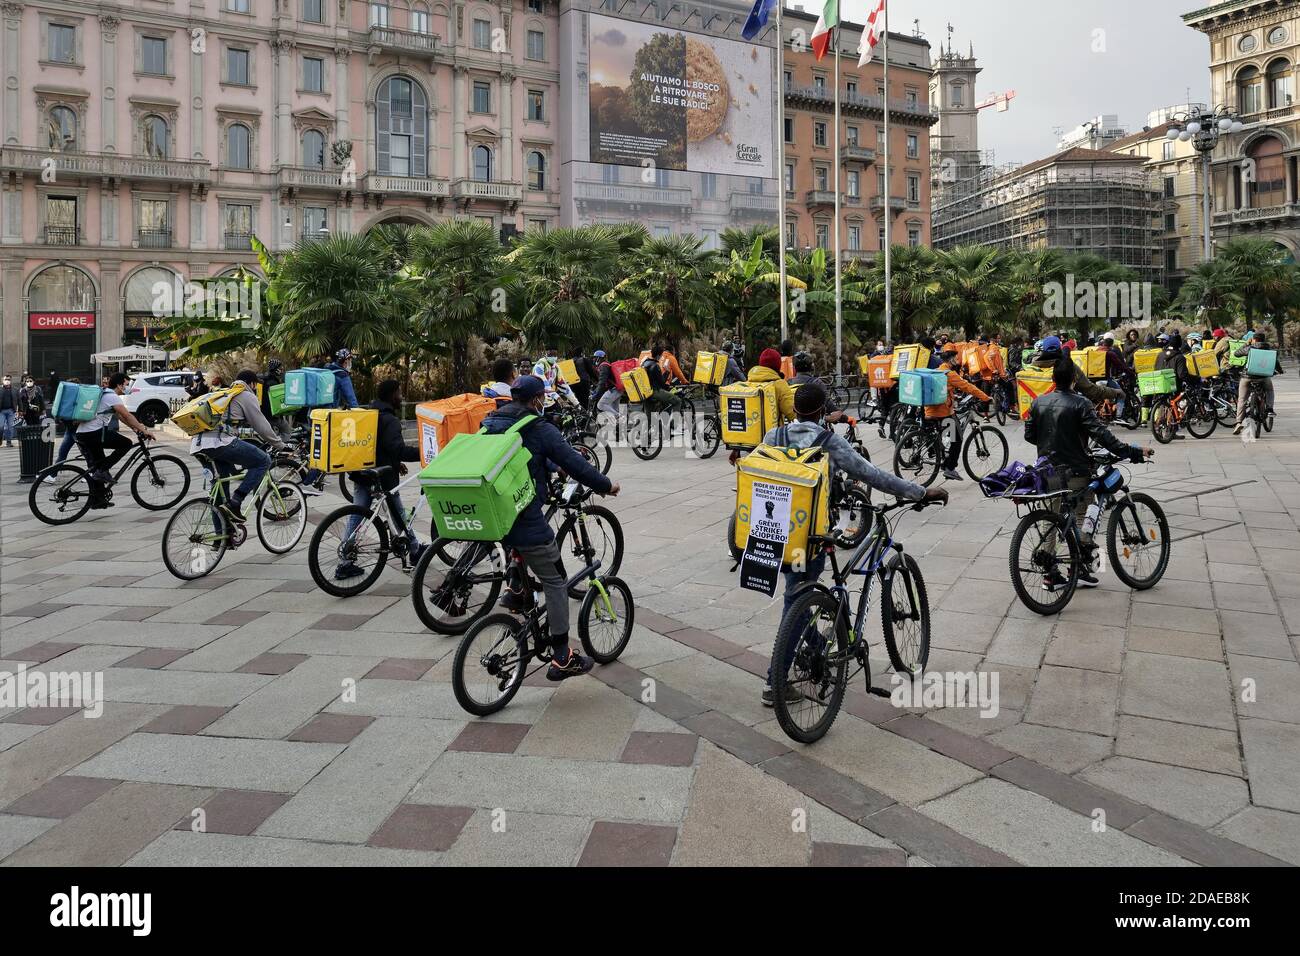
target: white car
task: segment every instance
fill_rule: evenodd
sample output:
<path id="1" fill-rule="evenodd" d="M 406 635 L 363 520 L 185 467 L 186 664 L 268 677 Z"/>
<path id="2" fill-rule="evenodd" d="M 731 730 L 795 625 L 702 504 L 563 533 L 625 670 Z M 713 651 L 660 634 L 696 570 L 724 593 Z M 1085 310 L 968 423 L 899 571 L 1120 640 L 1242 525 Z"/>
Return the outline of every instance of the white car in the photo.
<path id="1" fill-rule="evenodd" d="M 186 390 L 192 383 L 196 373 L 192 370 L 176 370 L 172 371 L 146 372 L 133 374 L 124 397 L 127 409 L 148 427 L 153 427 L 164 421 L 189 400 Z"/>

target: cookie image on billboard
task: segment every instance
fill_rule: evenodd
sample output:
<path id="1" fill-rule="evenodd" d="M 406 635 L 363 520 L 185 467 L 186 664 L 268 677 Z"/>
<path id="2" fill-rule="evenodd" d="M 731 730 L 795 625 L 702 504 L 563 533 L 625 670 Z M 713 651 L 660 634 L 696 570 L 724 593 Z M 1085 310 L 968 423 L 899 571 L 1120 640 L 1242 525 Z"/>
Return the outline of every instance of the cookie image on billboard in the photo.
<path id="1" fill-rule="evenodd" d="M 687 138 L 689 142 L 699 142 L 716 133 L 723 126 L 730 104 L 730 94 L 728 82 L 722 66 L 714 52 L 704 43 L 688 37 L 686 41 L 686 76 L 690 98 L 690 106 L 687 111 Z"/>

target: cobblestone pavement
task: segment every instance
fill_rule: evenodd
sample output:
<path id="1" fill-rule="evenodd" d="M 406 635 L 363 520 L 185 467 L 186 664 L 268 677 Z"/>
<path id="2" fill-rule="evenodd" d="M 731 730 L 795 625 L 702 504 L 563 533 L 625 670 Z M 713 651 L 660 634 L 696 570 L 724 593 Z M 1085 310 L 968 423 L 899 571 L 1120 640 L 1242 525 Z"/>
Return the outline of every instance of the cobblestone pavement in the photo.
<path id="1" fill-rule="evenodd" d="M 809 748 L 790 742 L 758 700 L 781 602 L 736 589 L 722 538 L 735 492 L 724 456 L 704 463 L 668 453 L 648 464 L 618 452 L 614 470 L 626 493 L 612 502 L 628 539 L 623 572 L 637 599 L 636 632 L 622 661 L 556 687 L 534 679 L 500 715 L 473 721 L 457 707 L 448 681 L 455 640 L 425 633 L 410 606 L 408 578 L 390 569 L 367 595 L 339 601 L 313 588 L 303 545 L 279 559 L 248 543 L 205 579 L 183 584 L 165 573 L 158 548 L 165 516 L 143 512 L 121 494 L 113 511 L 57 529 L 30 516 L 14 450 L 0 448 L 0 670 L 102 672 L 105 703 L 98 719 L 58 708 L 0 709 L 0 862 L 20 864 L 317 865 L 533 864 L 1188 865 L 1300 863 L 1300 390 L 1293 370 L 1278 382 L 1278 429 L 1250 446 L 1226 432 L 1159 447 L 1156 465 L 1134 469 L 1134 487 L 1154 492 L 1169 512 L 1176 540 L 1169 572 L 1157 589 L 1135 595 L 1107 576 L 1099 590 L 1078 594 L 1060 618 L 1039 618 L 1018 604 L 1007 577 L 1011 506 L 984 500 L 969 481 L 953 486 L 952 506 L 903 518 L 900 537 L 920 559 L 934 611 L 932 671 L 987 671 L 1000 682 L 996 717 L 965 708 L 903 711 L 855 686 L 829 736 Z M 316 519 L 340 502 L 330 496 L 311 502 Z M 1012 457 L 1030 455 L 1013 424 Z M 883 462 L 889 446 L 872 435 L 871 450 Z M 641 702 L 648 677 L 656 690 L 652 703 Z"/>

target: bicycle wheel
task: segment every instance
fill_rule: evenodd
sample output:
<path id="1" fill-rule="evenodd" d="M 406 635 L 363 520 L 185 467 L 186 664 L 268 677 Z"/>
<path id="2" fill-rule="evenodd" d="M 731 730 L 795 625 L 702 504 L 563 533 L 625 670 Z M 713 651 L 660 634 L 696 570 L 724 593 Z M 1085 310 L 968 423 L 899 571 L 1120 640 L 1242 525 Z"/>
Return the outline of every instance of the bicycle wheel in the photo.
<path id="1" fill-rule="evenodd" d="M 499 597 L 505 573 L 505 553 L 499 544 L 488 542 L 458 542 L 439 539 L 426 548 L 412 575 L 412 602 L 418 617 L 432 632 L 449 635 L 464 634 L 476 620 L 489 612 Z M 434 557 L 441 552 L 444 556 L 434 563 Z M 450 564 L 445 563 L 446 556 L 453 558 Z"/>
<path id="2" fill-rule="evenodd" d="M 597 470 L 600 470 L 600 461 L 595 449 L 576 439 L 570 443 L 570 447 L 591 467 Z"/>
<path id="3" fill-rule="evenodd" d="M 612 463 L 612 450 L 608 442 L 591 432 L 584 432 L 579 435 L 578 441 L 592 450 L 598 463 L 597 467 L 604 474 L 608 474 Z"/>
<path id="4" fill-rule="evenodd" d="M 1176 428 L 1175 413 L 1171 403 L 1168 398 L 1159 398 L 1152 406 L 1150 419 L 1152 434 L 1156 441 L 1162 444 L 1168 444 L 1172 442 Z"/>
<path id="5" fill-rule="evenodd" d="M 1200 399 L 1188 402 L 1185 421 L 1188 432 L 1197 439 L 1204 439 L 1210 437 L 1217 427 L 1218 421 L 1212 410 Z"/>
<path id="6" fill-rule="evenodd" d="M 904 553 L 899 563 L 883 575 L 881 595 L 881 614 L 884 639 L 891 663 L 896 673 L 913 677 L 920 676 L 928 662 L 931 629 L 927 590 L 917 561 L 911 554 Z"/>
<path id="7" fill-rule="evenodd" d="M 297 460 L 289 456 L 282 455 L 274 459 L 269 473 L 273 482 L 278 484 L 284 481 L 300 481 L 306 471 Z"/>
<path id="8" fill-rule="evenodd" d="M 734 563 L 739 564 L 743 555 L 743 547 L 740 547 L 735 544 L 736 520 L 734 512 L 729 519 L 726 532 L 728 550 L 733 559 Z"/>
<path id="9" fill-rule="evenodd" d="M 578 636 L 588 655 L 599 664 L 607 664 L 616 660 L 627 646 L 633 630 L 635 610 L 631 591 L 627 584 L 617 577 L 601 575 L 598 582 L 599 586 L 588 589 L 580 607 L 578 617 Z"/>
<path id="10" fill-rule="evenodd" d="M 599 576 L 612 576 L 618 573 L 624 553 L 624 541 L 621 525 L 615 515 L 607 508 L 597 505 L 589 505 L 565 519 L 557 536 L 557 544 L 562 558 L 571 557 L 575 562 L 568 573 L 575 573 L 593 560 L 600 561 Z M 581 599 L 587 590 L 586 580 L 573 584 L 569 589 L 569 595 L 575 599 Z M 584 533 L 592 552 L 589 558 L 584 549 Z"/>
<path id="11" fill-rule="evenodd" d="M 1014 531 L 1010 545 L 1009 566 L 1012 583 L 1018 597 L 1027 608 L 1041 615 L 1057 614 L 1069 604 L 1077 585 L 1080 562 L 1079 545 L 1065 518 L 1054 511 L 1035 509 L 1022 518 Z"/>
<path id="12" fill-rule="evenodd" d="M 929 486 L 938 475 L 941 455 L 933 436 L 918 428 L 911 428 L 900 434 L 895 450 L 893 462 L 893 470 L 898 477 L 914 481 L 925 487 Z"/>
<path id="13" fill-rule="evenodd" d="M 975 426 L 965 441 L 962 455 L 964 468 L 971 479 L 976 482 L 1004 468 L 1008 462 L 1009 454 L 1008 442 L 1002 432 L 992 427 Z"/>
<path id="14" fill-rule="evenodd" d="M 162 538 L 162 555 L 165 567 L 174 576 L 182 580 L 191 580 L 205 576 L 217 566 L 228 548 L 229 534 L 226 519 L 207 497 L 199 497 L 186 502 L 169 517 Z"/>
<path id="15" fill-rule="evenodd" d="M 469 713 L 482 717 L 495 713 L 505 707 L 515 695 L 522 684 L 529 659 L 527 645 L 528 623 L 508 614 L 500 613 L 485 617 L 473 623 L 458 646 L 453 660 L 452 683 L 456 701 Z"/>
<path id="16" fill-rule="evenodd" d="M 695 424 L 692 432 L 694 452 L 699 459 L 706 460 L 716 454 L 721 444 L 721 426 L 719 416 L 706 415 L 695 420 Z"/>
<path id="17" fill-rule="evenodd" d="M 770 669 L 770 683 L 774 698 L 774 707 L 779 724 L 788 736 L 801 743 L 812 743 L 824 736 L 837 716 L 846 689 L 849 658 L 847 635 L 838 620 L 839 604 L 833 596 L 821 590 L 810 590 L 803 593 L 783 617 L 775 641 Z"/>
<path id="18" fill-rule="evenodd" d="M 651 413 L 642 407 L 642 414 L 635 416 L 629 415 L 627 422 L 627 441 L 635 456 L 642 460 L 653 460 L 662 452 L 663 438 L 659 424 Z"/>
<path id="19" fill-rule="evenodd" d="M 1163 510 L 1150 495 L 1143 493 L 1132 493 L 1112 510 L 1107 527 L 1107 548 L 1111 563 L 1118 578 L 1127 586 L 1136 590 L 1148 590 L 1159 582 L 1167 569 L 1171 548 L 1168 522 Z"/>
<path id="20" fill-rule="evenodd" d="M 287 554 L 300 542 L 307 525 L 308 512 L 306 498 L 298 484 L 291 482 L 276 484 L 259 498 L 256 516 L 256 528 L 258 536 L 265 549 L 273 554 Z"/>
<path id="21" fill-rule="evenodd" d="M 87 470 L 65 463 L 45 469 L 38 474 L 29 490 L 29 507 L 35 517 L 46 524 L 61 525 L 73 522 L 86 513 L 90 506 L 90 487 Z"/>
<path id="22" fill-rule="evenodd" d="M 350 482 L 346 473 L 342 473 L 338 475 L 339 481 L 340 493 L 343 498 L 349 502 L 353 501 L 353 491 Z"/>
<path id="23" fill-rule="evenodd" d="M 350 597 L 364 592 L 378 579 L 385 567 L 390 548 L 387 524 L 381 518 L 373 518 L 370 509 L 355 505 L 347 505 L 328 514 L 314 531 L 308 548 L 308 562 L 312 578 L 323 591 L 337 597 Z M 349 522 L 356 524 L 350 535 L 347 530 Z"/>
<path id="24" fill-rule="evenodd" d="M 878 411 L 878 404 L 872 399 L 871 389 L 866 389 L 861 395 L 857 404 L 857 417 L 861 422 L 869 424 L 875 422 Z"/>
<path id="25" fill-rule="evenodd" d="M 149 455 L 137 468 L 133 474 L 130 487 L 133 498 L 143 508 L 153 511 L 168 510 L 177 504 L 189 490 L 191 478 L 188 468 L 182 460 L 170 455 Z"/>
<path id="26" fill-rule="evenodd" d="M 851 394 L 847 388 L 841 385 L 827 384 L 827 392 L 828 402 L 837 408 L 844 409 L 849 407 L 851 403 Z"/>
<path id="27" fill-rule="evenodd" d="M 1235 392 L 1230 399 L 1227 395 L 1220 396 L 1214 401 L 1215 417 L 1221 426 L 1230 427 L 1235 424 L 1236 415 Z"/>
<path id="28" fill-rule="evenodd" d="M 1010 402 L 1004 385 L 999 385 L 993 395 L 994 415 L 999 426 L 1005 426 L 1008 419 L 1008 413 Z"/>
<path id="29" fill-rule="evenodd" d="M 872 514 L 869 494 L 861 488 L 851 487 L 844 492 L 836 506 L 835 539 L 836 546 L 842 549 L 853 549 L 859 546 L 872 527 Z"/>

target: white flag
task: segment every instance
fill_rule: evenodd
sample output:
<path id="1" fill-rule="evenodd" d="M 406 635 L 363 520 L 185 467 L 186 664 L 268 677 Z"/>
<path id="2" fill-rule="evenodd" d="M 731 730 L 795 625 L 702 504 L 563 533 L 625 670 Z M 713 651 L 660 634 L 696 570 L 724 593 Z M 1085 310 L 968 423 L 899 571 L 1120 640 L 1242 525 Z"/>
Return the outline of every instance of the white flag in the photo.
<path id="1" fill-rule="evenodd" d="M 883 36 L 884 24 L 884 15 L 886 0 L 880 0 L 868 17 L 861 36 L 859 51 L 860 55 L 858 65 L 863 67 L 872 59 L 875 47 Z"/>

